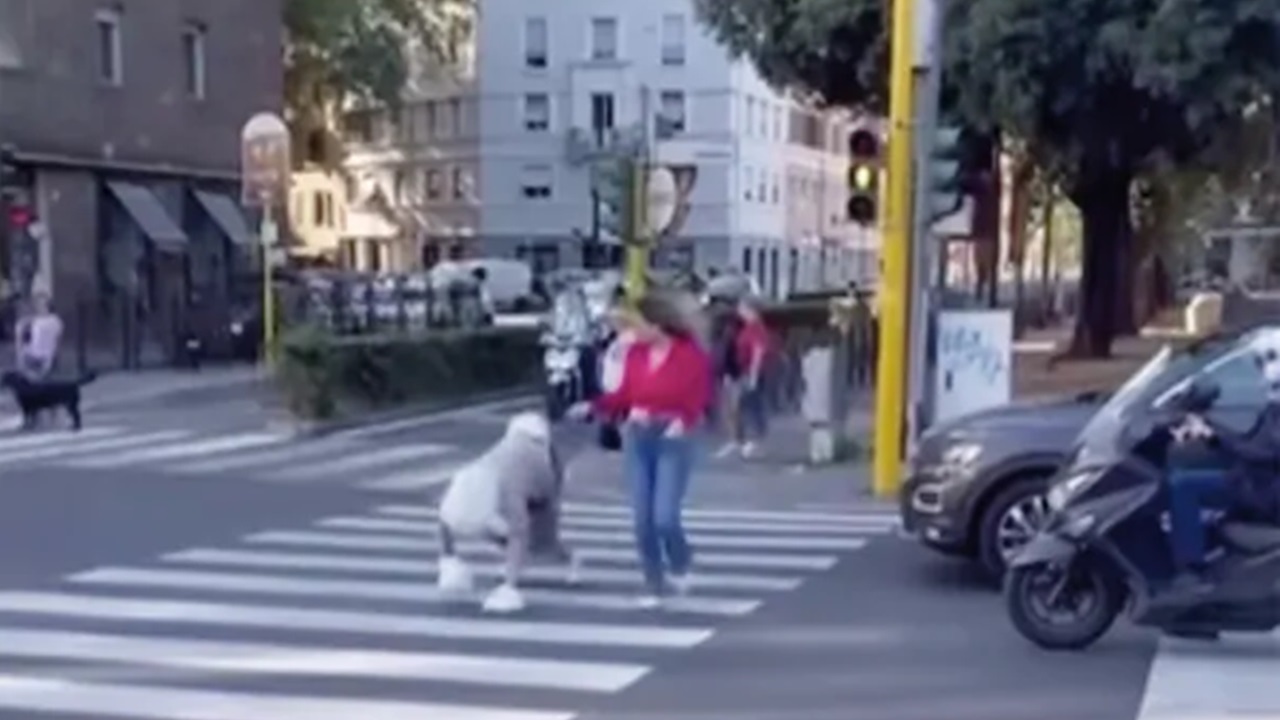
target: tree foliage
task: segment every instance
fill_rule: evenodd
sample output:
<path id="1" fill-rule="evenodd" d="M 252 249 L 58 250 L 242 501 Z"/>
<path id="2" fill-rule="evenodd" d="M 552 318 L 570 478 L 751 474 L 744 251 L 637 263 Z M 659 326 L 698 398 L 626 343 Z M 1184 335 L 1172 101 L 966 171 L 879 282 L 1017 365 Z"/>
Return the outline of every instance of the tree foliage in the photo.
<path id="1" fill-rule="evenodd" d="M 1112 324 L 1132 237 L 1128 197 L 1134 179 L 1156 165 L 1216 167 L 1226 159 L 1246 111 L 1280 83 L 1280 17 L 1273 0 L 951 0 L 946 8 L 944 104 L 972 127 L 1021 139 L 1036 155 L 1037 162 L 1055 177 L 1082 213 L 1085 231 L 1082 323 L 1077 328 L 1076 349 L 1084 354 L 1106 355 L 1115 329 Z M 884 106 L 884 8 L 880 0 L 697 0 L 700 16 L 734 53 L 752 58 L 766 79 L 779 85 L 799 85 L 838 105 Z"/>
<path id="2" fill-rule="evenodd" d="M 457 26 L 466 16 L 455 11 L 470 6 L 470 0 L 286 0 L 284 19 L 286 35 L 286 114 L 300 140 L 310 146 L 316 143 L 315 133 L 332 127 L 332 110 L 350 101 L 394 107 L 398 105 L 412 65 L 409 53 L 415 52 L 438 62 L 450 62 L 457 50 L 450 42 L 460 34 Z M 316 154 L 313 146 L 307 154 Z"/>

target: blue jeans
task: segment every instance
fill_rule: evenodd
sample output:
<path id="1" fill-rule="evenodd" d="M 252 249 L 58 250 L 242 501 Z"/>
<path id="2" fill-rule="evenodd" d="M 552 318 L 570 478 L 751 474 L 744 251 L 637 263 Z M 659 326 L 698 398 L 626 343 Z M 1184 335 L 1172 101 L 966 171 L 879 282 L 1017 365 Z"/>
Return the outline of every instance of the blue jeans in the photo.
<path id="1" fill-rule="evenodd" d="M 766 435 L 768 424 L 768 416 L 767 399 L 764 388 L 760 382 L 753 388 L 747 388 L 744 384 L 739 391 L 739 396 L 737 438 L 739 442 L 762 439 Z"/>
<path id="2" fill-rule="evenodd" d="M 1203 563 L 1206 555 L 1205 532 L 1201 516 L 1202 510 L 1226 510 L 1230 502 L 1228 490 L 1222 471 L 1187 470 L 1173 472 L 1170 477 L 1170 541 L 1175 562 L 1179 571 L 1191 569 Z"/>
<path id="3" fill-rule="evenodd" d="M 692 552 L 682 527 L 681 511 L 691 472 L 693 457 L 693 441 L 690 437 L 668 438 L 664 436 L 665 425 L 630 427 L 625 428 L 623 445 L 625 469 L 632 505 L 635 537 L 646 585 L 655 594 L 664 594 L 666 570 L 677 576 L 687 574 L 692 558 Z"/>

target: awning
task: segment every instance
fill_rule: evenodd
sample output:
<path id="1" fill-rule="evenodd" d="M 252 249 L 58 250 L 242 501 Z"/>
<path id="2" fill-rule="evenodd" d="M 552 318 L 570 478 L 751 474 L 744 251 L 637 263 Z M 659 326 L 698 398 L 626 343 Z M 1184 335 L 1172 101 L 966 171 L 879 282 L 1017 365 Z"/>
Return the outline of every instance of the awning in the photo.
<path id="1" fill-rule="evenodd" d="M 108 182 L 107 186 L 141 230 L 153 243 L 166 249 L 183 250 L 188 243 L 188 237 L 170 216 L 158 199 L 150 190 L 142 186 L 124 182 Z"/>
<path id="2" fill-rule="evenodd" d="M 243 214 L 237 204 L 224 194 L 195 190 L 194 194 L 197 200 L 205 211 L 228 239 L 235 244 L 249 245 L 254 243 L 255 239 L 249 230 Z"/>

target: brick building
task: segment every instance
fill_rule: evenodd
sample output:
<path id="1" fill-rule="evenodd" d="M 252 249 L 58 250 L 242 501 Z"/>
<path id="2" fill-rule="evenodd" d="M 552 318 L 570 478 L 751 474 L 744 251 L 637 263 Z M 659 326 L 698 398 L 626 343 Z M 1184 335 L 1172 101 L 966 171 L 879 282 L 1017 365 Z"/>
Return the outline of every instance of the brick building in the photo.
<path id="1" fill-rule="evenodd" d="M 236 279 L 249 273 L 257 262 L 238 196 L 239 134 L 243 123 L 255 112 L 282 110 L 282 0 L 0 0 L 0 145 L 9 167 L 3 179 L 6 214 L 0 218 L 0 266 L 9 298 L 32 288 L 48 288 L 68 325 L 67 339 L 104 352 L 97 363 L 155 363 L 168 357 L 179 328 L 198 315 L 192 308 L 225 309 L 235 296 Z"/>

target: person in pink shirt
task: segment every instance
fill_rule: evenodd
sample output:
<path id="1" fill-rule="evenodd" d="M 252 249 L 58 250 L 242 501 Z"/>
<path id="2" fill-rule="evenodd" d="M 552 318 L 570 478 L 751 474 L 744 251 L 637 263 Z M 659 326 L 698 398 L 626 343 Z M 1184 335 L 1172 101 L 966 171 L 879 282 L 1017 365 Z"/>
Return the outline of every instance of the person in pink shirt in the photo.
<path id="1" fill-rule="evenodd" d="M 675 300 L 655 293 L 640 299 L 630 326 L 631 342 L 627 345 L 619 382 L 595 400 L 593 407 L 597 416 L 625 418 L 622 431 L 624 463 L 633 508 L 634 530 L 647 590 L 640 602 L 643 607 L 657 607 L 671 588 L 680 593 L 688 592 L 692 552 L 682 526 L 681 513 L 694 459 L 694 434 L 706 416 L 711 396 L 712 365 L 708 354 L 699 343 L 687 313 Z"/>

